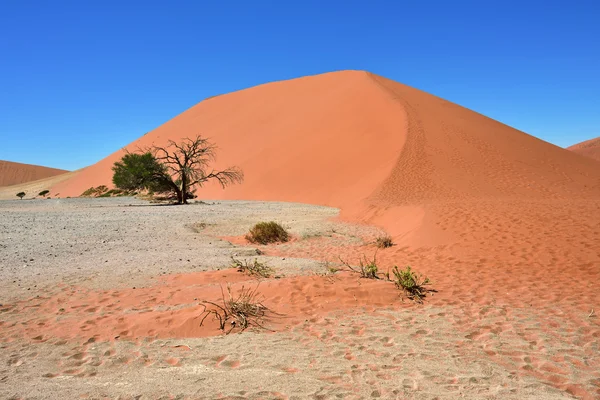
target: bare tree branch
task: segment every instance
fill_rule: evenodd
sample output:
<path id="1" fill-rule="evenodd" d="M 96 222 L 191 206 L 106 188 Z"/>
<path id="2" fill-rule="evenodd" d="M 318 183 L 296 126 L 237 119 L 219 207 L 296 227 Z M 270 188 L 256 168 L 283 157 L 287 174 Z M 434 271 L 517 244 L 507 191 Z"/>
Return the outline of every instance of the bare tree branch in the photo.
<path id="1" fill-rule="evenodd" d="M 216 180 L 224 188 L 230 185 L 243 182 L 244 177 L 243 172 L 237 167 L 229 167 L 222 171 L 208 170 L 210 164 L 216 160 L 216 153 L 217 147 L 206 138 L 199 135 L 194 138 L 185 138 L 178 143 L 170 139 L 165 147 L 154 145 L 144 150 L 150 153 L 164 166 L 170 177 L 166 182 L 178 196 L 178 203 L 187 203 L 187 197 L 192 189 L 196 186 L 202 187 L 207 181 Z"/>

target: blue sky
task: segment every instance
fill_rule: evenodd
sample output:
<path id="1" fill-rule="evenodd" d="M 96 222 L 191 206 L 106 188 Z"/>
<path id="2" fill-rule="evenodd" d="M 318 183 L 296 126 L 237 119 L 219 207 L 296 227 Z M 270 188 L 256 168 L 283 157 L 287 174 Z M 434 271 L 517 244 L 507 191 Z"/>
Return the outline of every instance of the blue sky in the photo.
<path id="1" fill-rule="evenodd" d="M 237 1 L 221 2 L 195 1 L 138 1 L 130 0 L 50 1 L 8 0 L 0 3 L 0 159 L 72 169 L 92 164 L 207 97 L 271 81 L 342 69 L 364 69 L 418 88 L 457 103 L 562 147 L 600 135 L 600 1 L 370 1 Z"/>

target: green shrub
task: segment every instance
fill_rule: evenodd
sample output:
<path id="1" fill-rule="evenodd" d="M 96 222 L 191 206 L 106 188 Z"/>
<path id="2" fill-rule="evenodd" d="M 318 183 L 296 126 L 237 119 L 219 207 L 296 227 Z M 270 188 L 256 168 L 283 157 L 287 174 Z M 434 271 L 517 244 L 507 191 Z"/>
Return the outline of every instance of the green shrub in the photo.
<path id="1" fill-rule="evenodd" d="M 422 303 L 425 296 L 431 290 L 425 287 L 426 286 L 431 284 L 430 280 L 426 277 L 424 278 L 412 271 L 410 265 L 404 270 L 399 270 L 397 266 L 394 266 L 393 271 L 394 276 L 393 281 L 397 287 L 405 293 L 408 298 L 419 303 Z"/>
<path id="2" fill-rule="evenodd" d="M 20 198 L 22 201 L 23 197 L 27 194 L 24 192 L 20 192 L 15 195 Z"/>
<path id="3" fill-rule="evenodd" d="M 371 260 L 367 260 L 366 256 L 363 255 L 363 259 L 359 260 L 359 264 L 358 268 L 352 267 L 349 263 L 345 261 L 340 257 L 340 261 L 349 269 L 353 272 L 358 273 L 362 278 L 371 279 L 380 279 L 378 269 L 376 258 L 376 253 Z"/>
<path id="4" fill-rule="evenodd" d="M 252 227 L 246 237 L 247 241 L 254 243 L 265 244 L 279 242 L 287 242 L 289 239 L 289 235 L 287 231 L 279 224 L 275 222 L 271 221 L 272 222 L 262 222 L 258 223 Z"/>
<path id="5" fill-rule="evenodd" d="M 44 190 L 40 192 L 39 191 L 38 195 L 44 197 L 49 193 L 49 190 Z"/>
<path id="6" fill-rule="evenodd" d="M 375 242 L 377 247 L 382 249 L 392 247 L 394 244 L 392 238 L 389 236 L 382 236 L 376 238 L 376 242 Z"/>

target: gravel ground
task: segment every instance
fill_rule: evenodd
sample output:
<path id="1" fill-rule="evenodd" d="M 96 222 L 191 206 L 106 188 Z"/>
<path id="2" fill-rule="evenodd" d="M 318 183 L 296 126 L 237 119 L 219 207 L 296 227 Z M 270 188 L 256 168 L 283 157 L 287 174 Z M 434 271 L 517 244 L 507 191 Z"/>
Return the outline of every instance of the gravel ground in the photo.
<path id="1" fill-rule="evenodd" d="M 102 288 L 141 285 L 162 274 L 218 269 L 231 265 L 231 256 L 252 258 L 257 257 L 256 249 L 238 247 L 217 237 L 243 235 L 256 221 L 277 220 L 298 237 L 318 234 L 332 228 L 343 232 L 345 225 L 328 220 L 338 215 L 338 209 L 318 206 L 288 203 L 236 201 L 199 202 L 185 206 L 160 205 L 133 198 L 120 198 L 29 200 L 0 201 L 0 277 L 2 284 L 0 303 L 11 299 L 30 296 L 37 289 L 48 289 L 60 282 Z M 323 268 L 318 262 L 311 260 L 260 257 L 284 274 L 305 273 Z"/>

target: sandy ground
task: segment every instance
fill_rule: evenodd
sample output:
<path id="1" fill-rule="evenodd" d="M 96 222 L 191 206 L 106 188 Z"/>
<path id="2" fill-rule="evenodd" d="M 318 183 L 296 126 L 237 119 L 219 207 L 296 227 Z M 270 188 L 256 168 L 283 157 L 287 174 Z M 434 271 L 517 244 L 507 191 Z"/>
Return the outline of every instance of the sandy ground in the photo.
<path id="1" fill-rule="evenodd" d="M 376 252 L 381 269 L 408 264 L 431 277 L 438 292 L 421 306 L 404 300 L 390 282 L 365 280 L 347 272 L 330 273 L 339 256 L 352 260 L 375 252 L 372 240 L 382 232 L 373 227 L 337 222 L 337 209 L 290 203 L 223 201 L 178 207 L 152 205 L 132 198 L 0 201 L 0 304 L 0 398 L 95 398 L 148 399 L 274 398 L 523 399 L 596 398 L 600 396 L 599 324 L 591 309 L 598 306 L 598 224 L 585 216 L 598 211 L 597 202 L 490 203 L 430 205 L 421 224 L 426 227 L 430 218 L 439 231 L 438 243 L 449 237 L 461 238 L 450 243 L 397 246 Z M 267 322 L 268 330 L 250 330 L 223 336 L 211 319 L 200 328 L 201 300 L 218 300 L 221 284 L 231 283 L 233 291 L 258 285 L 266 306 L 279 314 Z M 293 241 L 284 245 L 250 246 L 240 238 L 254 222 L 273 219 L 282 223 L 293 234 Z M 259 281 L 229 268 L 231 258 L 265 261 L 276 270 L 275 277 Z M 510 225 L 511 218 L 519 218 L 519 224 Z"/>

